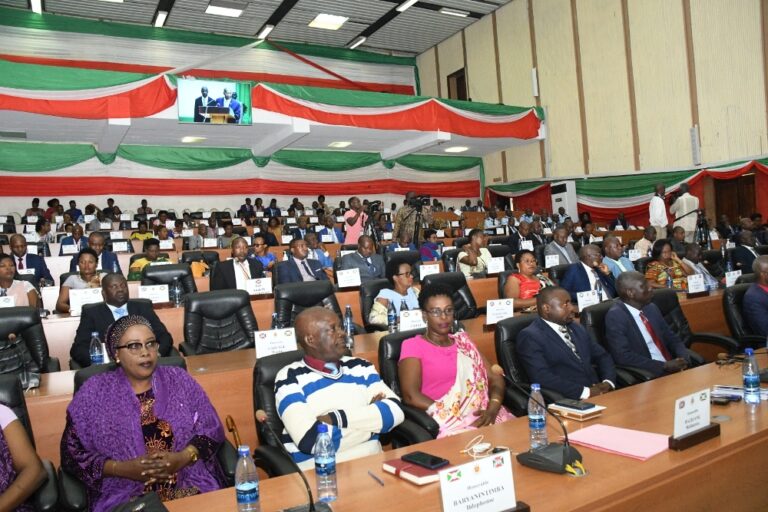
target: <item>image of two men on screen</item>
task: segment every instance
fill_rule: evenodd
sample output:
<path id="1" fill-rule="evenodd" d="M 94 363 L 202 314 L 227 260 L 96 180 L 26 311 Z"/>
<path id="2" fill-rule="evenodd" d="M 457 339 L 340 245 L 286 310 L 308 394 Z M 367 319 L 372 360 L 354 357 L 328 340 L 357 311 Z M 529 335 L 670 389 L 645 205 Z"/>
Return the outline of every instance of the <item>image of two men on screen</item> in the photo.
<path id="1" fill-rule="evenodd" d="M 202 86 L 200 96 L 195 99 L 194 108 L 194 122 L 198 123 L 211 122 L 210 115 L 206 112 L 208 107 L 213 107 L 228 108 L 231 116 L 228 120 L 228 123 L 239 124 L 242 116 L 243 106 L 237 99 L 237 93 L 227 88 L 223 89 L 221 97 L 214 99 L 209 95 L 208 86 Z"/>

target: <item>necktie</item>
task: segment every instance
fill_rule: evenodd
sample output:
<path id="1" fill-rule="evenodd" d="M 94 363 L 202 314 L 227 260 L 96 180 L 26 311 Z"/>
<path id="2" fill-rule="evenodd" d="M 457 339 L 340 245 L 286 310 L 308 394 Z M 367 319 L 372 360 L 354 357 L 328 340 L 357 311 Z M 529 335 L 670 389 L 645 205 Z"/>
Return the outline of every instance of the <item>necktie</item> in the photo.
<path id="1" fill-rule="evenodd" d="M 121 318 L 127 315 L 127 312 L 125 308 L 121 307 L 115 309 L 114 313 L 117 317 L 117 319 Z"/>
<path id="2" fill-rule="evenodd" d="M 598 291 L 598 294 L 604 294 L 607 299 L 611 298 L 610 292 L 603 285 L 600 279 L 600 277 L 597 271 L 593 269 L 595 280 L 595 290 Z M 601 302 L 603 297 L 600 297 Z"/>
<path id="3" fill-rule="evenodd" d="M 7 289 L 5 288 L 0 288 L 0 297 L 4 297 L 7 296 Z"/>
<path id="4" fill-rule="evenodd" d="M 311 278 L 316 279 L 316 278 L 314 274 L 308 265 L 305 259 L 304 261 L 303 259 L 302 264 L 304 268 L 307 273 Z"/>
<path id="5" fill-rule="evenodd" d="M 575 346 L 572 341 L 570 335 L 568 328 L 565 326 L 560 326 L 560 332 L 564 341 L 580 362 L 581 358 L 577 351 Z"/>
<path id="6" fill-rule="evenodd" d="M 22 257 L 18 257 L 18 263 L 17 268 L 20 270 L 24 270 L 24 261 Z"/>
<path id="7" fill-rule="evenodd" d="M 650 335 L 654 343 L 657 347 L 666 361 L 672 359 L 670 354 L 655 332 L 650 322 L 647 318 L 644 313 L 640 312 L 640 317 L 646 329 Z"/>
<path id="8" fill-rule="evenodd" d="M 370 273 L 373 274 L 375 273 L 375 267 L 372 263 L 370 259 L 371 258 L 366 258 L 366 260 L 365 260 L 368 267 Z"/>

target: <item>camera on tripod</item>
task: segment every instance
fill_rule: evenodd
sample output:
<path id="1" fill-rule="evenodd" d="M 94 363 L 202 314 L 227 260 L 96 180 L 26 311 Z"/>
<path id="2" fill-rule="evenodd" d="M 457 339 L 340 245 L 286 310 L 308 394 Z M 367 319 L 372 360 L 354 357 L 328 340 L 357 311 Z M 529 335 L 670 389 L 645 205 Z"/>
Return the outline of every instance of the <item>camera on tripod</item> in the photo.
<path id="1" fill-rule="evenodd" d="M 424 207 L 428 207 L 430 204 L 431 196 L 427 195 L 420 195 L 414 197 L 409 200 L 408 205 L 409 206 L 415 209 L 420 210 Z"/>

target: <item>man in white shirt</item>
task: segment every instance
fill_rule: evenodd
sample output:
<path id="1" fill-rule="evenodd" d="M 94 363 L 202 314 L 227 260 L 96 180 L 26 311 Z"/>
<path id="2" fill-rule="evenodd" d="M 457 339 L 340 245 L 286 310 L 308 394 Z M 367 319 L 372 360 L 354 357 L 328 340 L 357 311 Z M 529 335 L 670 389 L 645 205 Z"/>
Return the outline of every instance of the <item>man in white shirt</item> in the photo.
<path id="1" fill-rule="evenodd" d="M 719 285 L 719 281 L 706 267 L 701 261 L 702 253 L 701 247 L 697 244 L 687 244 L 686 249 L 685 258 L 682 260 L 685 265 L 694 270 L 695 273 L 702 275 L 706 286 L 711 289 L 717 289 Z"/>
<path id="2" fill-rule="evenodd" d="M 665 237 L 666 231 L 666 227 L 668 223 L 665 201 L 665 184 L 657 184 L 655 188 L 655 194 L 649 204 L 649 224 L 656 228 L 657 236 Z"/>
<path id="3" fill-rule="evenodd" d="M 674 226 L 676 227 L 681 226 L 685 231 L 685 241 L 689 243 L 693 242 L 698 216 L 695 212 L 699 209 L 699 199 L 689 193 L 689 187 L 686 183 L 682 183 L 679 188 L 681 194 L 670 207 L 670 213 L 675 217 Z"/>

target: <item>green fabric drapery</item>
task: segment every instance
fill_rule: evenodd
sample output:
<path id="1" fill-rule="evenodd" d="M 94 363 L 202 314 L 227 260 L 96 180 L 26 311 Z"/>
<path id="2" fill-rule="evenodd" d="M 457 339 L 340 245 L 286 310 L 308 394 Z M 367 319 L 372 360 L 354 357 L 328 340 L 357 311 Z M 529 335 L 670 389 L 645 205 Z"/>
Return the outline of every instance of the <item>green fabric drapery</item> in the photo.
<path id="1" fill-rule="evenodd" d="M 608 177 L 599 177 L 575 180 L 577 195 L 608 198 L 631 197 L 651 193 L 656 183 L 662 183 L 666 186 L 670 186 L 696 175 L 701 170 L 684 170 L 661 173 L 638 173 L 631 175 Z"/>
<path id="2" fill-rule="evenodd" d="M 18 142 L 0 142 L 0 170 L 15 172 L 43 172 L 52 171 L 72 166 L 98 155 L 93 145 L 85 144 L 62 144 Z"/>
<path id="3" fill-rule="evenodd" d="M 108 71 L 80 68 L 20 63 L 0 59 L 0 87 L 41 90 L 70 90 L 93 89 L 125 84 L 145 79 L 155 75 L 115 71 Z"/>
<path id="4" fill-rule="evenodd" d="M 492 191 L 502 193 L 516 193 L 528 191 L 531 191 L 535 189 L 548 183 L 543 181 L 535 181 L 531 182 L 527 182 L 492 186 L 489 187 Z"/>
<path id="5" fill-rule="evenodd" d="M 167 169 L 195 171 L 215 169 L 233 166 L 251 159 L 252 155 L 250 149 L 232 148 L 210 148 L 149 146 L 135 145 L 123 145 L 118 148 L 117 153 L 120 157 L 143 165 Z"/>
<path id="6" fill-rule="evenodd" d="M 426 172 L 446 172 L 470 169 L 482 164 L 482 159 L 475 157 L 449 156 L 415 155 L 408 155 L 394 160 L 398 164 L 416 170 Z"/>

